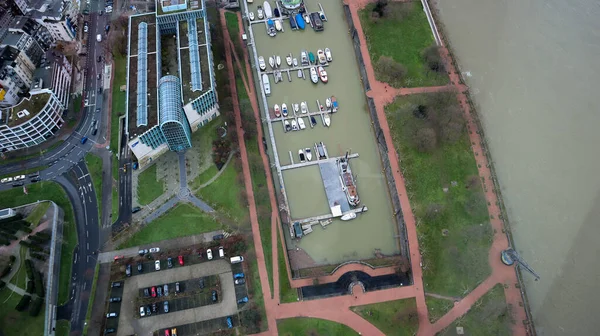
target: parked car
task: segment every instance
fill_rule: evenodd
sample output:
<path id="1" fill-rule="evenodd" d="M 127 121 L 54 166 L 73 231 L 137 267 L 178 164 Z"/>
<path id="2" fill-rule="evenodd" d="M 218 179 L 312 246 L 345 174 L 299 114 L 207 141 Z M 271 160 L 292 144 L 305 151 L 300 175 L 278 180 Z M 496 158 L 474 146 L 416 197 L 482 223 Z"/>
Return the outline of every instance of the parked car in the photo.
<path id="1" fill-rule="evenodd" d="M 149 252 L 152 253 L 156 253 L 160 252 L 160 248 L 156 247 L 154 248 L 150 248 Z"/>
<path id="2" fill-rule="evenodd" d="M 113 260 L 116 261 L 122 259 L 124 259 L 124 256 L 122 255 L 118 255 L 114 257 Z"/>
<path id="3" fill-rule="evenodd" d="M 182 255 L 178 256 L 178 261 L 180 265 L 180 266 L 184 266 L 184 259 Z"/>
<path id="4" fill-rule="evenodd" d="M 157 291 L 157 295 L 158 297 L 162 297 L 163 295 L 162 291 L 162 287 L 160 286 L 158 286 L 156 290 Z"/>
<path id="5" fill-rule="evenodd" d="M 83 137 L 80 141 L 81 144 L 85 144 L 88 139 L 87 137 Z"/>
<path id="6" fill-rule="evenodd" d="M 121 302 L 121 297 L 111 297 L 109 300 L 109 302 L 113 303 L 114 302 Z"/>
<path id="7" fill-rule="evenodd" d="M 213 235 L 213 240 L 215 241 L 224 239 L 224 235 L 223 234 L 219 234 L 214 236 Z"/>
<path id="8" fill-rule="evenodd" d="M 175 284 L 175 293 L 179 293 L 181 291 L 180 288 L 180 284 L 181 283 L 177 282 Z"/>
<path id="9" fill-rule="evenodd" d="M 155 263 L 155 269 L 156 271 L 160 271 L 161 267 L 160 264 L 160 260 L 156 260 Z"/>
<path id="10" fill-rule="evenodd" d="M 101 74 L 98 74 L 97 76 L 97 80 L 100 80 L 101 78 Z"/>
<path id="11" fill-rule="evenodd" d="M 156 287 L 154 286 L 152 287 L 151 288 L 151 296 L 153 297 L 157 297 Z"/>
<path id="12" fill-rule="evenodd" d="M 114 312 L 109 312 L 111 313 L 106 314 L 106 318 L 113 318 L 118 317 L 118 313 Z"/>
<path id="13" fill-rule="evenodd" d="M 200 289 L 204 289 L 205 285 L 205 283 L 204 278 L 200 278 L 199 283 Z"/>
<path id="14" fill-rule="evenodd" d="M 141 207 L 137 206 L 133 208 L 132 209 L 132 213 L 136 213 L 140 211 L 141 211 Z"/>
<path id="15" fill-rule="evenodd" d="M 146 307 L 145 305 L 146 315 L 149 316 L 151 315 L 150 307 L 148 304 Z"/>
<path id="16" fill-rule="evenodd" d="M 212 254 L 212 250 L 211 249 L 207 249 L 207 256 L 208 260 L 212 260 L 213 258 Z"/>
<path id="17" fill-rule="evenodd" d="M 118 281 L 120 282 L 112 282 L 111 287 L 114 288 L 118 288 L 122 286 L 122 282 Z"/>
<path id="18" fill-rule="evenodd" d="M 230 330 L 233 326 L 232 319 L 231 317 L 227 317 L 226 321 L 227 325 L 227 326 Z"/>
<path id="19" fill-rule="evenodd" d="M 115 333 L 116 331 L 116 329 L 114 328 L 107 328 L 104 333 L 107 334 Z"/>
<path id="20" fill-rule="evenodd" d="M 166 336 L 170 336 L 170 330 L 169 329 L 165 329 L 164 334 Z"/>
<path id="21" fill-rule="evenodd" d="M 127 264 L 126 267 L 126 276 L 129 277 L 131 276 L 132 272 L 131 264 Z"/>
<path id="22" fill-rule="evenodd" d="M 100 86 L 97 90 L 97 93 L 100 94 L 101 94 L 103 90 L 102 89 Z"/>
<path id="23" fill-rule="evenodd" d="M 156 303 L 152 303 L 152 311 L 153 313 L 157 313 L 157 305 Z"/>
<path id="24" fill-rule="evenodd" d="M 218 300 L 218 295 L 216 290 L 213 290 L 211 294 L 212 303 L 213 302 L 217 302 Z"/>
<path id="25" fill-rule="evenodd" d="M 172 328 L 171 331 L 172 336 L 177 336 L 177 330 L 176 328 Z"/>
<path id="26" fill-rule="evenodd" d="M 169 292 L 169 289 L 168 284 L 164 284 L 163 288 L 164 296 L 168 296 Z"/>
<path id="27" fill-rule="evenodd" d="M 245 277 L 244 273 L 237 273 L 233 275 L 234 279 L 241 279 Z"/>
<path id="28" fill-rule="evenodd" d="M 102 61 L 102 57 L 100 56 L 97 57 L 97 62 L 101 62 Z"/>
<path id="29" fill-rule="evenodd" d="M 30 180 L 32 183 L 39 182 L 41 179 L 38 177 L 34 177 L 36 178 L 31 178 L 31 180 Z"/>
<path id="30" fill-rule="evenodd" d="M 144 317 L 145 315 L 145 308 L 144 306 L 140 306 L 139 311 L 140 317 Z"/>
<path id="31" fill-rule="evenodd" d="M 138 262 L 137 267 L 138 273 L 142 273 L 143 271 L 143 264 L 140 262 Z"/>
<path id="32" fill-rule="evenodd" d="M 241 278 L 242 279 L 235 279 L 234 282 L 235 285 L 240 285 L 245 284 L 245 279 Z"/>
<path id="33" fill-rule="evenodd" d="M 17 183 L 13 183 L 12 186 L 15 187 L 19 187 L 24 185 L 24 182 L 15 182 Z"/>
<path id="34" fill-rule="evenodd" d="M 170 256 L 167 260 L 167 264 L 168 268 L 172 268 L 173 266 L 172 258 Z"/>
<path id="35" fill-rule="evenodd" d="M 144 293 L 144 297 L 149 297 L 150 295 L 150 290 L 147 288 L 145 288 L 143 292 Z"/>
<path id="36" fill-rule="evenodd" d="M 169 311 L 169 305 L 168 301 L 164 301 L 164 303 L 163 308 L 165 313 L 168 313 Z"/>
<path id="37" fill-rule="evenodd" d="M 221 245 L 221 247 L 219 247 L 219 256 L 220 258 L 224 258 L 225 254 L 224 253 L 224 249 Z"/>
<path id="38" fill-rule="evenodd" d="M 248 297 L 246 297 L 248 296 L 244 297 L 238 300 L 237 303 L 239 304 L 243 304 L 248 302 Z"/>

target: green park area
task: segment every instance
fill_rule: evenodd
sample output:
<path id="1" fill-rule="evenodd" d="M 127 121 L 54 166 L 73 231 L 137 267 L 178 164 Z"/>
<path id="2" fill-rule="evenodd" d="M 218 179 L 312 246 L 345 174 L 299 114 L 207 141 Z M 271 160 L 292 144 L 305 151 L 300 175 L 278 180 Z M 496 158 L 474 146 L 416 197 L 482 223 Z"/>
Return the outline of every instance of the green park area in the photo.
<path id="1" fill-rule="evenodd" d="M 434 41 L 433 35 L 420 1 L 400 2 L 391 2 L 369 4 L 359 12 L 360 20 L 366 39 L 371 60 L 377 80 L 389 83 L 392 87 L 415 87 L 445 85 L 449 81 Z"/>
<path id="2" fill-rule="evenodd" d="M 102 192 L 103 170 L 103 164 L 102 159 L 98 156 L 91 153 L 87 153 L 85 157 L 85 161 L 92 179 L 96 196 L 98 207 L 98 222 L 101 227 L 102 224 L 101 216 L 102 208 Z"/>
<path id="3" fill-rule="evenodd" d="M 360 335 L 349 327 L 345 325 L 326 320 L 314 318 L 305 318 L 292 318 L 280 320 L 277 320 L 277 326 L 280 336 L 310 335 L 346 336 L 355 335 Z"/>
<path id="4" fill-rule="evenodd" d="M 179 204 L 157 219 L 146 225 L 120 246 L 119 249 L 141 245 L 176 238 L 194 235 L 220 229 L 221 225 L 210 216 L 193 206 L 188 204 Z"/>
<path id="5" fill-rule="evenodd" d="M 352 310 L 368 321 L 388 336 L 409 336 L 416 335 L 419 324 L 415 298 L 409 299 L 390 301 L 361 306 L 350 307 Z"/>
<path id="6" fill-rule="evenodd" d="M 36 316 L 30 316 L 27 308 L 21 311 L 15 309 L 23 297 L 6 287 L 0 289 L 0 333 L 5 336 L 13 336 L 30 335 L 35 336 L 44 334 L 44 325 L 45 317 L 43 304 L 41 311 L 40 310 Z M 33 302 L 29 302 L 29 306 L 33 305 Z"/>
<path id="7" fill-rule="evenodd" d="M 156 164 L 153 164 L 147 168 L 139 174 L 138 179 L 138 185 L 137 190 L 138 202 L 142 205 L 147 205 L 163 194 L 164 190 L 164 184 L 163 180 L 159 180 L 157 176 L 157 168 Z"/>
<path id="8" fill-rule="evenodd" d="M 406 180 L 407 190 L 416 219 L 420 247 L 423 259 L 423 280 L 426 292 L 454 297 L 460 297 L 471 291 L 489 275 L 488 254 L 493 234 L 489 221 L 486 201 L 468 135 L 462 109 L 458 105 L 455 92 L 401 96 L 385 108 L 395 147 L 402 159 L 401 166 Z"/>

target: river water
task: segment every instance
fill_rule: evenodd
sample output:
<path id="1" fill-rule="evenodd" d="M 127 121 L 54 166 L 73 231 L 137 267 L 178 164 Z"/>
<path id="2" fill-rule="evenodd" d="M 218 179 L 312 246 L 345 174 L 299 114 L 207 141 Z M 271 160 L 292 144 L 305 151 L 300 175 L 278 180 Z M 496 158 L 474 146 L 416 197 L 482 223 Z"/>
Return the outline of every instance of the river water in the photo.
<path id="1" fill-rule="evenodd" d="M 252 25 L 258 54 L 263 56 L 267 62 L 270 55 L 281 55 L 282 68 L 286 68 L 285 56 L 290 53 L 300 61 L 300 50 L 305 49 L 314 53 L 321 48 L 330 47 L 334 60 L 327 69 L 329 79 L 328 84 L 313 84 L 306 70 L 306 80 L 297 77 L 297 72 L 291 72 L 292 82 L 288 82 L 287 74 L 283 75 L 284 81 L 275 85 L 270 75 L 272 92 L 268 100 L 269 106 L 286 103 L 291 112 L 292 103 L 307 101 L 310 111 L 317 111 L 316 99 L 324 104 L 326 98 L 333 95 L 337 97 L 340 108 L 332 117 L 331 128 L 324 127 L 320 118 L 316 118 L 318 125 L 312 130 L 304 117 L 307 127 L 304 131 L 284 133 L 280 121 L 273 124 L 279 158 L 282 165 L 290 164 L 289 150 L 293 153 L 294 162 L 298 164 L 298 148 L 314 147 L 315 142 L 324 141 L 330 156 L 341 156 L 348 150 L 361 156 L 350 161 L 353 172 L 358 178 L 358 190 L 362 204 L 368 206 L 368 211 L 352 221 L 344 222 L 336 220 L 324 230 L 319 225 L 313 226 L 314 232 L 293 243 L 303 249 L 319 264 L 332 263 L 373 257 L 375 248 L 386 254 L 398 253 L 391 205 L 369 115 L 354 52 L 340 1 L 323 3 L 328 20 L 323 32 L 314 32 L 308 25 L 304 31 L 292 31 L 287 20 L 283 25 L 285 31 L 274 37 L 267 36 L 264 23 Z M 308 167 L 284 171 L 284 181 L 290 205 L 292 218 L 298 219 L 330 213 L 318 165 Z M 307 10 L 318 11 L 317 1 L 306 1 Z M 256 1 L 248 8 L 256 14 L 256 8 L 263 1 Z"/>
<path id="2" fill-rule="evenodd" d="M 467 79 L 484 125 L 507 208 L 517 250 L 540 275 L 542 280 L 534 282 L 533 277 L 525 273 L 526 287 L 536 328 L 540 335 L 594 335 L 600 330 L 600 319 L 596 317 L 600 300 L 598 251 L 600 205 L 598 169 L 600 158 L 598 154 L 600 115 L 599 111 L 600 37 L 600 7 L 596 1 L 531 0 L 523 1 L 501 0 L 440 0 L 437 7 L 462 71 Z"/>

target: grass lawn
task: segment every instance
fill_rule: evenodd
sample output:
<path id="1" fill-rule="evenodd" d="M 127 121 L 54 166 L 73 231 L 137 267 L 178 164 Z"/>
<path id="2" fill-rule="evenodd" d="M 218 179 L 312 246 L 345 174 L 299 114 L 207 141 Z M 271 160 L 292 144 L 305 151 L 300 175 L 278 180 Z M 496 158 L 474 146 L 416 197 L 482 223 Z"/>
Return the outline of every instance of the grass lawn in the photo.
<path id="1" fill-rule="evenodd" d="M 212 159 L 212 153 L 213 141 L 217 139 L 218 135 L 217 131 L 219 127 L 223 126 L 222 117 L 218 117 L 194 133 L 192 135 L 192 150 L 198 151 L 200 156 L 200 167 L 195 167 L 192 169 L 200 169 L 202 170 L 198 176 L 189 182 L 190 189 L 195 190 L 208 181 L 218 172 L 218 170 Z"/>
<path id="2" fill-rule="evenodd" d="M 436 321 L 450 311 L 454 307 L 454 302 L 449 300 L 441 299 L 429 296 L 425 296 L 426 302 L 427 307 L 429 312 L 429 319 L 432 323 Z"/>
<path id="3" fill-rule="evenodd" d="M 85 157 L 85 161 L 92 179 L 95 191 L 98 207 L 98 213 L 99 225 L 102 226 L 101 216 L 102 208 L 102 192 L 103 170 L 103 164 L 102 159 L 98 156 L 91 153 L 87 153 Z"/>
<path id="4" fill-rule="evenodd" d="M 44 202 L 37 205 L 34 210 L 32 210 L 25 220 L 32 224 L 35 228 L 38 226 L 43 216 L 44 216 L 51 204 L 50 202 Z"/>
<path id="5" fill-rule="evenodd" d="M 61 260 L 59 280 L 58 304 L 62 305 L 68 300 L 69 290 L 69 280 L 71 277 L 71 268 L 73 256 L 73 250 L 77 243 L 77 237 L 73 210 L 69 200 L 63 189 L 57 184 L 53 182 L 40 182 L 28 186 L 28 194 L 23 194 L 22 189 L 18 188 L 0 192 L 0 204 L 6 207 L 16 206 L 35 202 L 38 200 L 52 200 L 63 209 L 65 221 L 63 227 L 63 245 L 61 251 Z"/>
<path id="6" fill-rule="evenodd" d="M 375 23 L 370 17 L 375 4 L 370 4 L 359 12 L 360 20 L 366 39 L 371 60 L 374 67 L 381 56 L 391 57 L 406 68 L 407 73 L 403 81 L 394 86 L 413 87 L 442 85 L 447 84 L 449 80 L 446 73 L 439 73 L 429 70 L 422 56 L 422 51 L 435 43 L 433 35 L 420 2 L 399 3 L 390 2 L 387 6 L 390 10 L 392 16 L 403 16 L 399 20 L 393 17 L 380 19 Z M 380 78 L 376 71 L 376 78 Z M 403 13 L 398 15 L 395 13 Z"/>
<path id="7" fill-rule="evenodd" d="M 288 318 L 290 319 L 277 320 L 277 326 L 279 331 L 279 335 L 289 336 L 306 335 L 325 335 L 332 336 L 337 335 L 341 336 L 354 335 L 360 335 L 349 327 L 345 325 L 326 320 L 314 318 Z"/>
<path id="8" fill-rule="evenodd" d="M 87 331 L 88 329 L 95 297 L 96 290 L 97 286 L 97 282 L 99 273 L 100 263 L 96 264 L 92 287 L 90 294 L 90 297 L 86 314 L 85 321 L 86 321 L 83 332 L 83 335 L 87 335 Z"/>
<path id="9" fill-rule="evenodd" d="M 16 311 L 15 308 L 22 296 L 13 292 L 7 288 L 3 288 L 0 292 L 0 319 L 0 330 L 4 336 L 19 336 L 23 335 L 40 336 L 44 334 L 45 308 L 41 309 L 37 317 L 30 317 L 28 310 L 21 312 Z"/>
<path id="10" fill-rule="evenodd" d="M 118 153 L 119 129 L 119 117 L 125 114 L 126 106 L 125 107 L 126 92 L 122 92 L 120 89 L 121 86 L 126 84 L 127 68 L 127 56 L 115 56 L 113 59 L 113 65 L 114 73 L 112 99 L 111 124 L 111 131 L 110 148 L 113 153 Z"/>
<path id="11" fill-rule="evenodd" d="M 122 244 L 119 249 L 165 240 L 208 232 L 220 229 L 222 227 L 211 217 L 195 207 L 187 204 L 179 204 L 156 220 L 144 226 L 140 231 L 136 233 L 127 241 Z"/>
<path id="12" fill-rule="evenodd" d="M 10 282 L 16 286 L 22 288 L 20 289 L 26 290 L 27 286 L 27 275 L 26 270 L 24 264 L 26 256 L 27 248 L 24 246 L 20 246 L 19 252 L 20 256 L 20 263 L 19 268 L 17 272 L 13 277 Z"/>
<path id="13" fill-rule="evenodd" d="M 235 52 L 240 60 L 244 60 L 242 46 L 240 45 L 240 41 L 241 33 L 239 29 L 239 24 L 238 18 L 236 13 L 225 12 L 225 14 L 227 29 L 230 37 L 235 47 Z M 238 69 L 237 68 L 234 62 L 234 68 Z M 246 77 L 245 72 L 242 76 Z M 235 58 L 234 61 L 235 63 Z"/>
<path id="14" fill-rule="evenodd" d="M 437 335 L 443 336 L 446 335 L 456 335 L 456 327 L 463 327 L 465 335 L 481 336 L 492 335 L 512 335 L 511 328 L 514 322 L 510 315 L 510 311 L 505 301 L 504 290 L 501 285 L 497 285 L 477 301 L 466 314 L 454 321 L 451 325 Z"/>
<path id="15" fill-rule="evenodd" d="M 240 198 L 241 197 L 242 187 L 238 181 L 238 174 L 235 168 L 234 160 L 237 158 L 233 158 L 231 162 L 224 169 L 219 177 L 209 185 L 197 192 L 197 195 L 220 212 L 237 221 L 240 222 L 244 221 L 248 216 L 248 211 L 246 207 L 242 205 Z"/>
<path id="16" fill-rule="evenodd" d="M 56 333 L 54 333 L 58 336 L 69 336 L 70 330 L 70 322 L 66 320 L 57 320 L 56 325 Z"/>
<path id="17" fill-rule="evenodd" d="M 118 183 L 118 168 L 119 163 L 116 157 L 112 157 L 112 198 L 111 196 L 112 215 L 111 222 L 116 221 L 119 215 L 119 206 Z"/>
<path id="18" fill-rule="evenodd" d="M 164 182 L 157 179 L 157 171 L 156 164 L 153 164 L 139 174 L 138 179 L 138 202 L 143 205 L 147 205 L 163 194 L 164 190 Z"/>
<path id="19" fill-rule="evenodd" d="M 423 254 L 423 273 L 426 292 L 456 297 L 464 295 L 473 289 L 489 275 L 488 252 L 492 239 L 492 231 L 489 221 L 487 207 L 474 157 L 465 127 L 456 134 L 457 138 L 456 142 L 439 141 L 437 147 L 430 152 L 421 152 L 415 147 L 412 135 L 416 129 L 422 129 L 431 120 L 414 117 L 415 106 L 427 106 L 436 100 L 451 104 L 456 104 L 455 96 L 451 93 L 443 94 L 423 94 L 398 97 L 392 104 L 386 107 L 386 113 L 395 147 L 401 158 L 408 191 L 418 224 L 419 243 Z M 430 113 L 434 114 L 435 110 L 429 109 Z"/>
<path id="20" fill-rule="evenodd" d="M 283 249 L 281 240 L 278 234 L 278 259 L 279 273 L 280 295 L 280 299 L 282 303 L 287 303 L 294 302 L 298 301 L 298 293 L 297 289 L 291 287 L 287 272 L 286 263 Z"/>
<path id="21" fill-rule="evenodd" d="M 382 331 L 385 335 L 392 336 L 409 336 L 416 335 L 419 324 L 415 298 L 410 299 L 400 300 L 384 302 L 361 306 L 352 307 L 351 309 L 365 319 Z"/>

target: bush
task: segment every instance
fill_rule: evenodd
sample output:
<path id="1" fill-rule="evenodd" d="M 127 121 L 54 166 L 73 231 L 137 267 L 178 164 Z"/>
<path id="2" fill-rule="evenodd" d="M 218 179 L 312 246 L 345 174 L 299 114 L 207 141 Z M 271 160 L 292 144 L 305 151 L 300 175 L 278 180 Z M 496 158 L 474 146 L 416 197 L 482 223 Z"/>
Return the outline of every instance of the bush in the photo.
<path id="1" fill-rule="evenodd" d="M 29 280 L 27 283 L 26 292 L 30 294 L 33 294 L 34 290 L 35 286 L 34 288 L 34 282 L 33 280 Z"/>
<path id="2" fill-rule="evenodd" d="M 32 261 L 30 259 L 26 259 L 25 261 L 25 265 L 27 276 L 29 279 L 33 279 L 33 273 L 34 269 Z"/>
<path id="3" fill-rule="evenodd" d="M 34 271 L 34 279 L 35 285 L 34 285 L 36 293 L 38 297 L 44 297 L 44 294 L 43 277 L 40 271 Z"/>
<path id="4" fill-rule="evenodd" d="M 6 283 L 4 281 L 0 280 L 0 289 L 1 289 L 6 286 Z"/>
<path id="5" fill-rule="evenodd" d="M 34 236 L 46 241 L 50 239 L 51 237 L 51 235 L 43 231 L 39 231 L 41 232 L 37 232 Z"/>
<path id="6" fill-rule="evenodd" d="M 24 295 L 19 302 L 15 308 L 18 311 L 24 311 L 27 307 L 29 303 L 31 300 L 31 296 L 29 295 Z"/>
<path id="7" fill-rule="evenodd" d="M 39 297 L 35 299 L 32 304 L 29 311 L 29 315 L 33 317 L 37 316 L 41 310 L 44 300 L 41 298 Z"/>
<path id="8" fill-rule="evenodd" d="M 382 81 L 392 84 L 402 82 L 407 73 L 406 68 L 401 64 L 394 61 L 391 57 L 381 56 L 375 65 L 375 69 Z"/>
<path id="9" fill-rule="evenodd" d="M 0 244 L 8 246 L 9 244 L 10 246 L 10 241 L 7 239 L 1 236 L 0 237 Z"/>
<path id="10" fill-rule="evenodd" d="M 9 264 L 10 265 L 6 265 L 2 271 L 1 273 L 0 271 L 0 278 L 4 277 L 5 276 L 10 273 L 10 272 L 12 269 L 11 265 Z"/>
<path id="11" fill-rule="evenodd" d="M 445 72 L 445 66 L 440 54 L 438 45 L 433 45 L 423 50 L 423 57 L 426 63 L 430 70 L 437 72 Z"/>
<path id="12" fill-rule="evenodd" d="M 260 330 L 261 316 L 255 306 L 250 309 L 245 310 L 240 313 L 240 324 L 244 327 L 246 334 L 251 334 L 258 333 Z"/>

